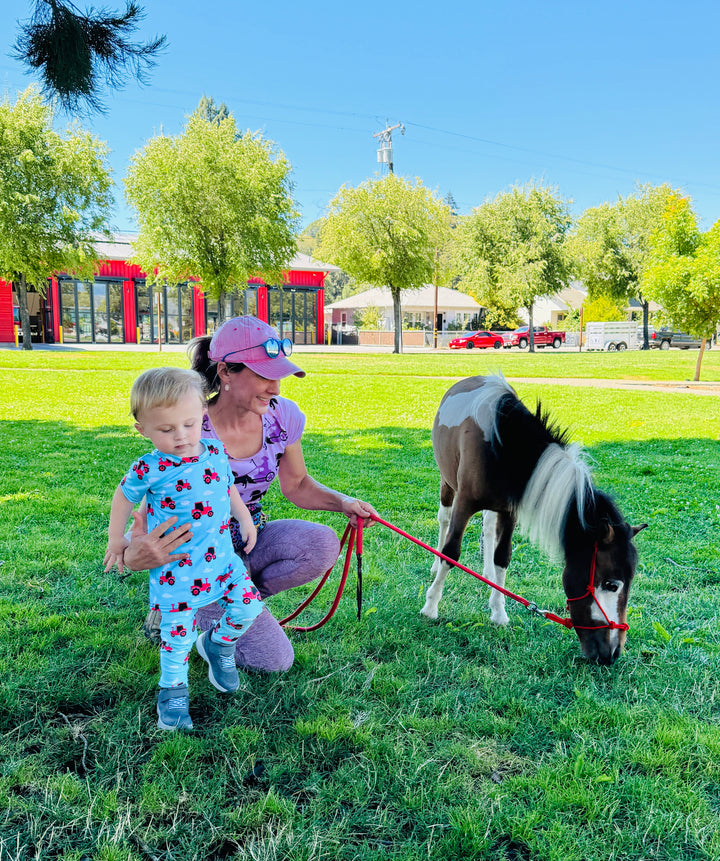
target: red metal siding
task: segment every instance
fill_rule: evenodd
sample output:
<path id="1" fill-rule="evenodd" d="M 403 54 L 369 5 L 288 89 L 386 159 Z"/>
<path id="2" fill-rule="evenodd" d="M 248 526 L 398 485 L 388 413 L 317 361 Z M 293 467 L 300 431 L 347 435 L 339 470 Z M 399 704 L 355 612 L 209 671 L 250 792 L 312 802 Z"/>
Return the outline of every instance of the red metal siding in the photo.
<path id="1" fill-rule="evenodd" d="M 0 342 L 14 342 L 15 338 L 13 319 L 12 300 L 12 286 L 11 282 L 6 282 L 0 279 Z"/>

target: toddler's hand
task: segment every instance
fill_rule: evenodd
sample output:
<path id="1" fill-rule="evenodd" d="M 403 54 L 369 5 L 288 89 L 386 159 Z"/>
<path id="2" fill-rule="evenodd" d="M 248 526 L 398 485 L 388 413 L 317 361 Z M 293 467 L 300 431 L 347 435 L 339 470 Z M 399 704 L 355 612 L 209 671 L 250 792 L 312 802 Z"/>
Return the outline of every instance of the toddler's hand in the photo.
<path id="1" fill-rule="evenodd" d="M 250 523 L 248 527 L 243 529 L 243 536 L 244 544 L 242 549 L 245 554 L 249 553 L 255 545 L 257 540 L 257 530 L 254 523 Z"/>
<path id="2" fill-rule="evenodd" d="M 121 575 L 123 572 L 123 557 L 125 549 L 129 546 L 129 541 L 123 537 L 122 539 L 110 541 L 109 540 L 103 561 L 104 565 L 104 572 L 108 573 L 114 565 L 117 565 L 118 571 Z"/>

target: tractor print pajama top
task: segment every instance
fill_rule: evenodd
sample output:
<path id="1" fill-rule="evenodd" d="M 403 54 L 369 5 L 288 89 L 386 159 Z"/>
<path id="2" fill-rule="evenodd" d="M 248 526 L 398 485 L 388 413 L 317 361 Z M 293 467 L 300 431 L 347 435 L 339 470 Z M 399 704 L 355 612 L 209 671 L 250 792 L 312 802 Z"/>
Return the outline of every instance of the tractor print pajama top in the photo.
<path id="1" fill-rule="evenodd" d="M 149 571 L 149 607 L 160 610 L 163 616 L 195 610 L 226 597 L 234 589 L 233 603 L 247 608 L 248 624 L 263 608 L 241 561 L 234 552 L 229 527 L 230 512 L 229 489 L 234 479 L 221 443 L 202 439 L 203 452 L 198 457 L 178 459 L 155 450 L 134 463 L 121 482 L 121 489 L 128 500 L 137 505 L 146 496 L 148 513 L 148 531 L 175 514 L 178 523 L 192 523 L 193 538 L 181 548 L 190 557 Z"/>

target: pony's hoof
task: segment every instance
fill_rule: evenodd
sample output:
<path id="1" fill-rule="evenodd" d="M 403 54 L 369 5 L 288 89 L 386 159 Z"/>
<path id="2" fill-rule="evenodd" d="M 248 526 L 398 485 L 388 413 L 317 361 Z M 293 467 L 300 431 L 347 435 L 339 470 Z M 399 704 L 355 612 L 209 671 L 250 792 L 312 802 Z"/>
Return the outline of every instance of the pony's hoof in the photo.
<path id="1" fill-rule="evenodd" d="M 505 611 L 498 612 L 492 611 L 490 619 L 492 623 L 501 626 L 505 626 L 509 624 L 510 619 Z"/>
<path id="2" fill-rule="evenodd" d="M 428 602 L 427 601 L 421 610 L 420 613 L 429 619 L 434 620 L 438 619 L 438 607 Z"/>

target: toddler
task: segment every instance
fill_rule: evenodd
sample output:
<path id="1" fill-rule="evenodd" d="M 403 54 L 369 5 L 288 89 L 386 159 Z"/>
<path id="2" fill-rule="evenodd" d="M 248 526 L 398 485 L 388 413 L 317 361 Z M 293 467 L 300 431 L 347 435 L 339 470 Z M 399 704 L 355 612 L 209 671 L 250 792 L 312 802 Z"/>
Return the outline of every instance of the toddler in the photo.
<path id="1" fill-rule="evenodd" d="M 221 443 L 200 438 L 206 403 L 202 377 L 194 371 L 168 367 L 148 370 L 135 381 L 131 393 L 131 410 L 139 433 L 149 439 L 156 448 L 134 463 L 116 490 L 112 502 L 105 560 L 107 572 L 116 562 L 120 567 L 127 542 L 125 531 L 133 506 L 146 499 L 149 530 L 176 514 L 179 523 L 192 522 L 192 540 L 183 547 L 188 557 L 149 572 L 149 608 L 161 611 L 160 688 L 157 703 L 158 725 L 162 730 L 193 729 L 189 713 L 188 656 L 196 640 L 198 653 L 208 664 L 210 682 L 221 692 L 233 692 L 240 686 L 235 660 L 235 643 L 264 607 L 239 557 L 234 552 L 228 524 L 231 516 L 237 521 L 248 552 L 256 542 L 256 530 L 249 511 L 241 499 Z M 221 618 L 210 631 L 197 634 L 195 618 L 197 609 L 216 602 L 224 609 Z"/>

